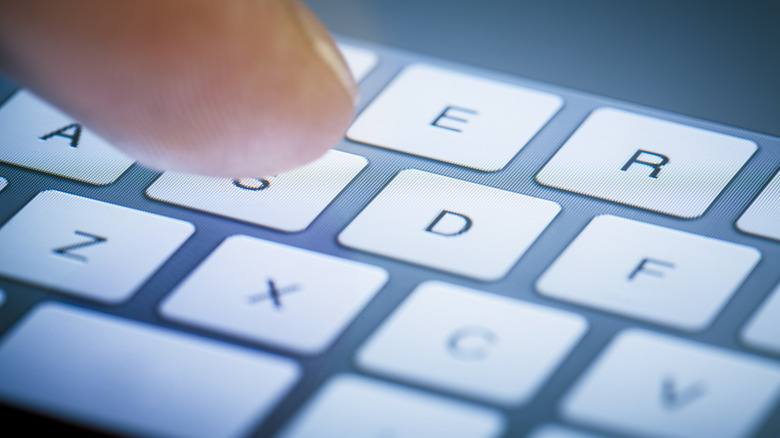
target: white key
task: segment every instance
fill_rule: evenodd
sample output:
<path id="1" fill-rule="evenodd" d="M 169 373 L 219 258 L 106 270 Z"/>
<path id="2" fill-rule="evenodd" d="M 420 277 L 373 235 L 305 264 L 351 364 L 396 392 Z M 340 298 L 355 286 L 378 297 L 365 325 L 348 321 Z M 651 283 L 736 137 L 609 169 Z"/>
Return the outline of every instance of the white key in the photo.
<path id="1" fill-rule="evenodd" d="M 563 401 L 562 412 L 568 419 L 632 435 L 686 438 L 714 437 L 727 438 L 747 437 L 761 422 L 773 406 L 780 392 L 780 367 L 775 363 L 766 360 L 639 330 L 632 330 L 620 334 L 585 374 Z"/>
<path id="2" fill-rule="evenodd" d="M 304 230 L 367 164 L 367 160 L 359 156 L 338 151 L 330 151 L 318 160 L 302 168 L 273 177 L 259 178 L 246 178 L 235 180 L 170 172 L 166 172 L 147 189 L 146 194 L 153 199 L 219 215 L 287 232 L 296 232 Z"/>
<path id="3" fill-rule="evenodd" d="M 105 185 L 113 182 L 134 163 L 130 158 L 117 151 L 103 140 L 74 120 L 27 91 L 19 91 L 0 108 L 0 132 L 4 133 L 0 147 L 0 161 L 9 163 L 96 185 Z"/>
<path id="4" fill-rule="evenodd" d="M 599 216 L 594 219 L 543 275 L 536 285 L 541 294 L 686 330 L 699 330 L 708 326 L 725 303 L 734 293 L 762 256 L 753 248 L 613 216 Z"/>
<path id="5" fill-rule="evenodd" d="M 504 167 L 562 106 L 562 99 L 558 96 L 513 85 L 424 65 L 414 65 L 405 69 L 359 116 L 347 133 L 348 139 L 485 171 L 497 171 Z"/>
<path id="6" fill-rule="evenodd" d="M 161 304 L 161 312 L 167 318 L 259 342 L 265 342 L 306 354 L 316 354 L 327 348 L 338 335 L 387 280 L 387 273 L 383 269 L 309 251 L 245 236 L 232 236 L 224 242 Z"/>
<path id="7" fill-rule="evenodd" d="M 233 437 L 247 435 L 251 430 L 287 392 L 299 378 L 299 368 L 293 361 L 116 317 L 61 304 L 48 303 L 38 306 L 3 339 L 0 350 L 0 399 L 67 420 L 89 425 L 124 435 L 186 437 Z"/>
<path id="8" fill-rule="evenodd" d="M 405 170 L 398 174 L 384 190 L 358 215 L 338 237 L 340 243 L 346 246 L 465 276 L 487 281 L 501 279 L 559 212 L 561 207 L 553 202 L 416 170 Z"/>
<path id="9" fill-rule="evenodd" d="M 746 233 L 752 234 L 780 241 L 780 170 L 762 191 L 736 223 L 738 229 Z"/>
<path id="10" fill-rule="evenodd" d="M 742 333 L 742 340 L 753 347 L 770 351 L 780 355 L 780 285 L 779 283 L 770 296 L 764 303 L 759 310 L 752 318 Z"/>
<path id="11" fill-rule="evenodd" d="M 559 426 L 551 425 L 545 425 L 534 430 L 527 438 L 607 438 L 602 435 L 593 435 L 595 434 L 581 432 Z"/>
<path id="12" fill-rule="evenodd" d="M 130 297 L 194 231 L 193 225 L 186 222 L 57 191 L 46 191 L 40 193 L 0 229 L 0 274 L 78 296 L 112 304 L 120 303 Z"/>
<path id="13" fill-rule="evenodd" d="M 340 44 L 338 46 L 356 82 L 360 82 L 376 65 L 378 60 L 377 54 L 369 50 L 352 46 Z"/>
<path id="14" fill-rule="evenodd" d="M 683 218 L 694 218 L 702 215 L 705 211 L 756 150 L 758 146 L 752 141 L 611 108 L 604 108 L 594 111 L 535 178 L 541 184 Z"/>
<path id="15" fill-rule="evenodd" d="M 318 438 L 323 437 L 356 438 L 370 437 L 405 438 L 431 437 L 466 438 L 483 438 L 499 436 L 504 428 L 504 420 L 498 413 L 482 408 L 386 383 L 350 375 L 341 375 L 327 382 L 325 386 L 302 410 L 293 421 L 281 434 L 279 438 Z"/>
<path id="16" fill-rule="evenodd" d="M 0 177 L 0 191 L 1 191 L 6 187 L 8 183 L 6 179 L 2 177 Z"/>
<path id="17" fill-rule="evenodd" d="M 512 406 L 529 401 L 563 360 L 585 332 L 588 323 L 581 316 L 453 285 L 429 281 L 418 287 L 408 299 L 368 341 L 358 354 L 357 360 L 359 365 L 371 371 L 503 405 Z"/>

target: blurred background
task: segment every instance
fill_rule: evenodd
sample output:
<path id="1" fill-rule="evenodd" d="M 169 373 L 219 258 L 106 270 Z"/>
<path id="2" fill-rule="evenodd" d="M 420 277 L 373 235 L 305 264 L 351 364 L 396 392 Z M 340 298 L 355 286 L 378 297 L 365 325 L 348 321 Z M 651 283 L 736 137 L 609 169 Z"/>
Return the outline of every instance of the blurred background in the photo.
<path id="1" fill-rule="evenodd" d="M 636 0 L 483 0 L 479 1 L 423 0 L 305 0 L 334 32 L 340 34 L 573 88 L 718 122 L 780 136 L 780 1 Z"/>

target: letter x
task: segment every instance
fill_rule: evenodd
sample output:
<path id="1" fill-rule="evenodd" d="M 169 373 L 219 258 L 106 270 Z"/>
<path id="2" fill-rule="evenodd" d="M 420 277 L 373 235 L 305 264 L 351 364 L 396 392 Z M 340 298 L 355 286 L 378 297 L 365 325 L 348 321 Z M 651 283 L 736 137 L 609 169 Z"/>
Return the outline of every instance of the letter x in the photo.
<path id="1" fill-rule="evenodd" d="M 292 285 L 282 288 L 277 287 L 275 282 L 271 279 L 267 279 L 267 290 L 261 293 L 249 297 L 250 304 L 270 299 L 274 307 L 279 309 L 282 305 L 280 296 L 282 295 L 297 291 L 300 289 L 300 285 Z"/>

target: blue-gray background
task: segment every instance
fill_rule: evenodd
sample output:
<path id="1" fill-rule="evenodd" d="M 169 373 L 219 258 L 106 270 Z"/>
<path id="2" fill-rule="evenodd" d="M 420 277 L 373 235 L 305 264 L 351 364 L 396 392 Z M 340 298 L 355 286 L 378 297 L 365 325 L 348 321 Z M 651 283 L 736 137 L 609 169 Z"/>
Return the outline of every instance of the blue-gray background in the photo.
<path id="1" fill-rule="evenodd" d="M 306 0 L 334 32 L 487 68 L 753 130 L 780 136 L 780 1 L 636 0 L 489 0 L 471 1 L 431 0 Z"/>

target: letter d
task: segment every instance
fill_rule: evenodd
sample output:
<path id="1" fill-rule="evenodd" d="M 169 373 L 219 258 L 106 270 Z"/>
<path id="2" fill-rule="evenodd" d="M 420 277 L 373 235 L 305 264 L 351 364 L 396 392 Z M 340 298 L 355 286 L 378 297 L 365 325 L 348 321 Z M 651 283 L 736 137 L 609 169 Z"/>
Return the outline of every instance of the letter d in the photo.
<path id="1" fill-rule="evenodd" d="M 446 236 L 454 236 L 462 234 L 469 230 L 472 225 L 472 220 L 465 215 L 444 210 L 442 210 L 439 214 L 428 226 L 424 231 Z"/>

